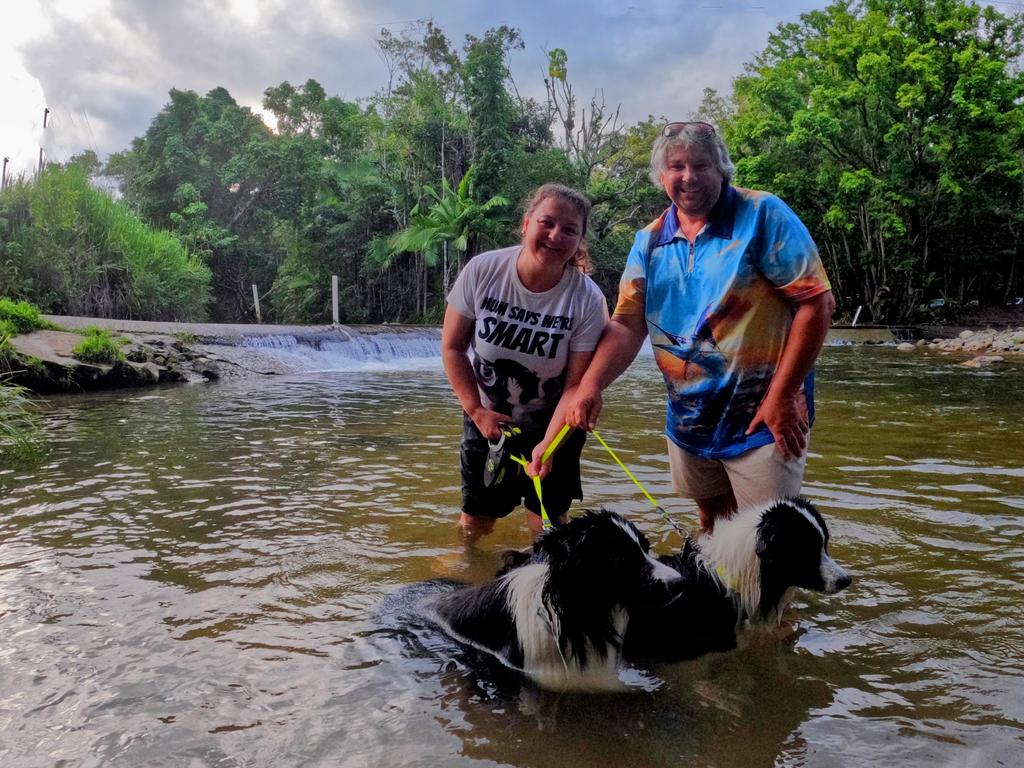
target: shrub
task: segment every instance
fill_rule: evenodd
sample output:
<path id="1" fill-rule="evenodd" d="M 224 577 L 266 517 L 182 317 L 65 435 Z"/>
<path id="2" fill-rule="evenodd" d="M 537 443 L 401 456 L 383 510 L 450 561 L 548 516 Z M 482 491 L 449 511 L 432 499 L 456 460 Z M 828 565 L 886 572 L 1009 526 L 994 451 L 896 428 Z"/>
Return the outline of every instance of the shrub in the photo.
<path id="1" fill-rule="evenodd" d="M 124 360 L 125 356 L 121 350 L 119 341 L 115 341 L 106 330 L 91 327 L 84 330 L 85 339 L 73 348 L 72 353 L 75 358 L 84 362 L 108 364 Z"/>
<path id="2" fill-rule="evenodd" d="M 41 318 L 37 307 L 25 301 L 14 301 L 10 299 L 0 297 L 0 334 L 15 335 L 29 332 L 36 329 L 53 328 L 52 324 Z M 6 328 L 11 328 L 14 332 L 9 332 Z"/>
<path id="3" fill-rule="evenodd" d="M 148 227 L 125 206 L 89 185 L 85 172 L 76 166 L 63 170 L 51 166 L 34 182 L 18 181 L 0 194 L 0 293 L 16 298 L 29 298 L 47 311 L 105 317 L 129 317 L 156 320 L 204 320 L 210 298 L 211 273 L 205 262 L 190 253 L 172 234 Z"/>

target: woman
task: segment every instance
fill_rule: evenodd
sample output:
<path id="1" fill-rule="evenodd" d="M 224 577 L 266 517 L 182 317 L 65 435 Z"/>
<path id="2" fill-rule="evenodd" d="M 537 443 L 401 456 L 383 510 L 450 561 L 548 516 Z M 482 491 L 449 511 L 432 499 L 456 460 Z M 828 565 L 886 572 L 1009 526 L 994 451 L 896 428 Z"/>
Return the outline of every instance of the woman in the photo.
<path id="1" fill-rule="evenodd" d="M 442 336 L 442 358 L 447 376 L 464 411 L 464 431 L 461 450 L 463 500 L 460 527 L 471 539 L 492 531 L 496 519 L 506 516 L 524 499 L 533 533 L 541 531 L 540 507 L 530 478 L 514 464 L 497 474 L 485 471 L 491 441 L 500 440 L 505 424 L 519 428 L 514 452 L 529 456 L 538 444 L 546 445 L 564 424 L 563 393 L 577 384 L 590 361 L 608 317 L 607 304 L 598 286 L 585 274 L 588 264 L 585 240 L 590 204 L 578 191 L 558 184 L 545 184 L 534 193 L 525 207 L 520 245 L 479 254 L 468 262 L 449 294 Z M 569 437 L 552 459 L 543 484 L 544 506 L 552 520 L 563 521 L 572 498 L 581 499 L 579 456 L 586 435 L 582 431 Z M 533 472 L 540 471 L 540 461 L 533 461 Z"/>

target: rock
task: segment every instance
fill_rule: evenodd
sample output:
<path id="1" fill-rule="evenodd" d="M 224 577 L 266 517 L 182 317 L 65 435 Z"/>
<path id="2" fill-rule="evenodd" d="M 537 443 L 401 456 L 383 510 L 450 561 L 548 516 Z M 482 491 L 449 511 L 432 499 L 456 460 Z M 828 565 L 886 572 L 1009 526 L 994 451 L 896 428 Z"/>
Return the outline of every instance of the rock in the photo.
<path id="1" fill-rule="evenodd" d="M 929 346 L 929 342 L 927 340 L 923 339 L 919 339 L 916 343 L 917 348 L 918 347 L 922 347 Z"/>
<path id="2" fill-rule="evenodd" d="M 139 383 L 155 384 L 159 382 L 161 378 L 161 370 L 159 366 L 151 362 L 146 362 L 133 365 L 141 380 Z"/>
<path id="3" fill-rule="evenodd" d="M 913 351 L 916 349 L 916 345 L 908 342 L 904 342 L 897 345 L 897 350 L 902 351 Z"/>
<path id="4" fill-rule="evenodd" d="M 972 368 L 980 368 L 997 363 L 1003 362 L 1004 360 L 1003 356 L 993 355 L 981 355 L 961 363 L 962 366 Z"/>
<path id="5" fill-rule="evenodd" d="M 974 332 L 970 330 L 965 330 L 960 333 L 958 337 L 960 339 L 966 339 L 971 338 L 974 334 Z"/>

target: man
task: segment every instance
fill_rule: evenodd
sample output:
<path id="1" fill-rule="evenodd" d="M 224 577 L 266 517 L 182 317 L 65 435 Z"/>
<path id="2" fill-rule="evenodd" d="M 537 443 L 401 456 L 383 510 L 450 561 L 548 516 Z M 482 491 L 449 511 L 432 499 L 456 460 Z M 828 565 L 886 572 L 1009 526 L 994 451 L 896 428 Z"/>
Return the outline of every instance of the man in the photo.
<path id="1" fill-rule="evenodd" d="M 712 126 L 701 122 L 669 123 L 652 146 L 651 177 L 664 188 L 672 204 L 663 214 L 637 234 L 621 280 L 618 304 L 589 367 L 569 401 L 567 423 L 594 430 L 602 404 L 601 392 L 630 365 L 648 334 L 668 389 L 666 430 L 673 481 L 677 491 L 696 500 L 703 529 L 712 530 L 716 518 L 748 506 L 800 493 L 813 411 L 813 367 L 828 330 L 835 303 L 816 248 L 806 228 L 792 210 L 772 194 L 730 186 L 734 168 L 724 143 Z"/>

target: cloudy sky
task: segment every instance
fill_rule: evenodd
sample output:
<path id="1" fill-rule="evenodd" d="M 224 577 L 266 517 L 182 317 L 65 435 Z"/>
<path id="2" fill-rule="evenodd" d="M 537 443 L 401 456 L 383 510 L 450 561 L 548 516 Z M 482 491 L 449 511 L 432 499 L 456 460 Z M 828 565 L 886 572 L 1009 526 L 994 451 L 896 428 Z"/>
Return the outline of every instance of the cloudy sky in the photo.
<path id="1" fill-rule="evenodd" d="M 727 92 L 732 80 L 763 46 L 779 22 L 797 21 L 801 12 L 827 5 L 821 0 L 654 0 L 573 2 L 569 0 L 535 0 L 416 2 L 409 0 L 59 0 L 0 0 L 0 155 L 10 157 L 14 172 L 34 168 L 41 145 L 50 160 L 62 160 L 87 148 L 102 156 L 126 148 L 133 137 L 143 134 L 172 87 L 203 92 L 224 85 L 238 102 L 259 110 L 264 89 L 286 80 L 297 84 L 314 77 L 330 94 L 353 100 L 370 96 L 385 84 L 386 70 L 373 44 L 384 25 L 397 32 L 410 22 L 431 17 L 460 48 L 464 37 L 503 24 L 520 28 L 526 48 L 513 54 L 512 71 L 520 93 L 542 98 L 546 51 L 560 46 L 569 54 L 569 77 L 581 99 L 602 88 L 607 103 L 620 106 L 629 123 L 652 114 L 683 118 L 698 106 L 705 86 Z M 44 107 L 51 109 L 46 131 L 42 128 Z"/>

